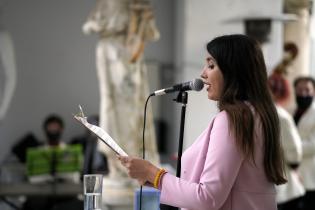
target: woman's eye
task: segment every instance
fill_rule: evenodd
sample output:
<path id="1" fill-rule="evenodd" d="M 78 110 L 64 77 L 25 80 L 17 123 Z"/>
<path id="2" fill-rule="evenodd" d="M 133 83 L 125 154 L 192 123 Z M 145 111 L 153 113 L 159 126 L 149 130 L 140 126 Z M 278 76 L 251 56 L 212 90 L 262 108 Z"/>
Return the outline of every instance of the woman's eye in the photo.
<path id="1" fill-rule="evenodd" d="M 208 67 L 208 68 L 213 69 L 214 67 L 214 65 L 213 64 L 209 64 Z"/>

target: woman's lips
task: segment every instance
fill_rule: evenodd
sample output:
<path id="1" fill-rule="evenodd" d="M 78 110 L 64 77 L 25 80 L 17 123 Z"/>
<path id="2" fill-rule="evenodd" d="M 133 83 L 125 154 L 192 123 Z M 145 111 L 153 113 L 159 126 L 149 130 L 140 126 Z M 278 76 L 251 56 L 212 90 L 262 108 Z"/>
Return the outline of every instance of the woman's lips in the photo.
<path id="1" fill-rule="evenodd" d="M 210 89 L 211 85 L 208 83 L 203 79 L 203 82 L 205 86 L 207 91 Z"/>
<path id="2" fill-rule="evenodd" d="M 206 90 L 208 91 L 210 89 L 211 85 L 206 83 L 204 83 L 206 86 Z"/>

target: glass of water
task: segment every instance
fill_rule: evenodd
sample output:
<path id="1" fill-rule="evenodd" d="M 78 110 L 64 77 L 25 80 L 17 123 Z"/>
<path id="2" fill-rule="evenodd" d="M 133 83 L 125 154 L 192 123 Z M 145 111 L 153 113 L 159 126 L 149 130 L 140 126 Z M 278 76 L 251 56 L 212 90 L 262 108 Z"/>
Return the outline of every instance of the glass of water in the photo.
<path id="1" fill-rule="evenodd" d="M 88 175 L 84 175 L 84 210 L 100 210 L 102 209 L 101 204 L 102 206 L 102 190 L 103 176 L 100 174 L 86 174 Z"/>

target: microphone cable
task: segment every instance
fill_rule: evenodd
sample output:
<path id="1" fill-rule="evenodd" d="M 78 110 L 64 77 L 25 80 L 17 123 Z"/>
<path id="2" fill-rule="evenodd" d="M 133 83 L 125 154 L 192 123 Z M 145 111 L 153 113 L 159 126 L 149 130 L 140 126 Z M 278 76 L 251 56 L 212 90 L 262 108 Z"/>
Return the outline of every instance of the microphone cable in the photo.
<path id="1" fill-rule="evenodd" d="M 151 96 L 154 96 L 151 94 L 147 97 L 144 109 L 144 115 L 143 124 L 142 141 L 143 148 L 142 149 L 142 157 L 145 161 L 145 135 L 146 119 L 146 114 L 148 102 Z M 139 205 L 139 210 L 142 210 L 142 191 L 143 187 L 141 184 L 140 189 L 140 193 L 139 198 L 140 196 Z"/>

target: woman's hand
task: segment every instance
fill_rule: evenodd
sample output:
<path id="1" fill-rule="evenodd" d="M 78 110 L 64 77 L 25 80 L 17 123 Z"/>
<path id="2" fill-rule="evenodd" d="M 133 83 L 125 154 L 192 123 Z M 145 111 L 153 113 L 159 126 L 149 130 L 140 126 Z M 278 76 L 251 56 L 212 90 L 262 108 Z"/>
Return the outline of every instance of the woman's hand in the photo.
<path id="1" fill-rule="evenodd" d="M 151 163 L 149 161 L 138 158 L 126 156 L 118 156 L 118 158 L 122 164 L 122 165 L 126 167 L 128 175 L 132 178 L 137 179 L 140 184 L 142 185 L 146 183 L 146 182 L 153 183 L 156 175 L 159 170 L 159 168 L 158 168 Z"/>

